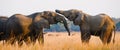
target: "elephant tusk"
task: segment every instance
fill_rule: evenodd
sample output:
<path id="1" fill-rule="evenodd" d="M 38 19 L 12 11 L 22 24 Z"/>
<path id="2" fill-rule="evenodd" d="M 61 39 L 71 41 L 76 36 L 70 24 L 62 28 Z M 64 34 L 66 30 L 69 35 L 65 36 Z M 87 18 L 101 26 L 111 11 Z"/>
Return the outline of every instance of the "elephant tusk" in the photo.
<path id="1" fill-rule="evenodd" d="M 71 23 L 69 21 L 64 15 L 57 13 L 59 15 L 63 17 L 64 17 L 64 18 L 67 22 L 67 24 Z"/>
<path id="2" fill-rule="evenodd" d="M 68 21 L 68 20 L 64 15 L 57 13 L 59 15 L 65 18 L 66 21 Z"/>

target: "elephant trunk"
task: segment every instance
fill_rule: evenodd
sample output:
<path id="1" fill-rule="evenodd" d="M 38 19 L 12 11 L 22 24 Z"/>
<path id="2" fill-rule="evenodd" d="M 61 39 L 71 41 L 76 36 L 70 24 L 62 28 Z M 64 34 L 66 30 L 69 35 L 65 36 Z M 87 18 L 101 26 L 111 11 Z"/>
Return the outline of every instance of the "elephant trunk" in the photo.
<path id="1" fill-rule="evenodd" d="M 64 18 L 63 22 L 64 26 L 67 31 L 69 36 L 70 36 L 70 32 L 67 22 L 68 21 Z"/>
<path id="2" fill-rule="evenodd" d="M 58 13 L 57 12 L 58 16 L 57 18 L 59 18 L 55 21 L 59 22 L 63 21 L 61 22 L 63 23 L 65 28 L 67 31 L 69 36 L 70 36 L 70 32 L 67 21 L 69 20 L 63 15 Z"/>

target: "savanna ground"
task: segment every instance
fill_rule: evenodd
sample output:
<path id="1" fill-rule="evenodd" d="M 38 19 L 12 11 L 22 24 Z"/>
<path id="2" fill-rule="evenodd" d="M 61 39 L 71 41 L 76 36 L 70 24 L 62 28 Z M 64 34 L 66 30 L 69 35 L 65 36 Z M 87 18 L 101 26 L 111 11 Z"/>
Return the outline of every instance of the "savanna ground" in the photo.
<path id="1" fill-rule="evenodd" d="M 98 38 L 100 37 L 92 36 L 90 40 L 89 45 L 87 44 L 83 44 L 81 43 L 80 34 L 79 32 L 71 32 L 72 35 L 70 36 L 68 36 L 67 32 L 49 32 L 43 36 L 46 38 L 44 38 L 45 42 L 43 47 L 41 44 L 40 46 L 38 42 L 34 45 L 30 45 L 28 46 L 24 44 L 23 46 L 19 47 L 17 45 L 13 46 L 5 44 L 4 46 L 2 42 L 0 44 L 0 50 L 120 50 L 120 42 L 119 44 L 120 40 L 120 32 L 117 32 L 116 35 L 115 39 L 115 43 L 114 45 L 111 40 L 111 43 L 108 45 L 103 45 L 100 39 Z"/>

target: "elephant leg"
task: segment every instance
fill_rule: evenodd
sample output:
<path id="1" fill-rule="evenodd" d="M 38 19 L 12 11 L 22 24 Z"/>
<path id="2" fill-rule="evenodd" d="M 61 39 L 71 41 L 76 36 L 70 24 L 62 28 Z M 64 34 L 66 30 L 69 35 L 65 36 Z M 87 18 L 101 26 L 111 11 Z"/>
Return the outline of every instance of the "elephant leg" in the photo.
<path id="1" fill-rule="evenodd" d="M 13 38 L 11 41 L 11 45 L 15 45 L 16 39 L 17 38 Z"/>
<path id="2" fill-rule="evenodd" d="M 32 30 L 32 34 L 31 32 L 29 36 L 30 36 L 30 39 L 33 45 L 36 43 L 36 38 L 37 34 L 35 30 L 33 32 Z"/>
<path id="3" fill-rule="evenodd" d="M 6 41 L 7 43 L 8 44 L 12 44 L 10 45 L 14 44 L 12 43 L 14 38 L 12 37 Z"/>
<path id="4" fill-rule="evenodd" d="M 27 39 L 27 44 L 31 44 L 31 42 L 30 37 L 25 38 Z"/>
<path id="5" fill-rule="evenodd" d="M 89 43 L 89 41 L 91 37 L 90 30 L 89 32 L 90 29 L 88 25 L 86 24 L 80 25 L 81 27 L 80 26 L 81 34 L 81 39 L 83 43 Z"/>
<path id="6" fill-rule="evenodd" d="M 23 44 L 23 40 L 22 38 L 19 42 L 18 40 L 18 46 L 22 46 Z"/>
<path id="7" fill-rule="evenodd" d="M 38 39 L 39 44 L 44 44 L 44 37 L 43 32 L 42 30 L 39 34 Z"/>
<path id="8" fill-rule="evenodd" d="M 103 30 L 100 36 L 101 41 L 102 39 L 103 44 L 106 44 L 110 42 L 111 40 L 112 33 L 111 33 L 110 29 L 107 28 L 104 32 Z"/>
<path id="9" fill-rule="evenodd" d="M 35 35 L 31 35 L 30 39 L 31 39 L 32 44 L 34 45 L 36 41 Z"/>
<path id="10" fill-rule="evenodd" d="M 107 38 L 104 34 L 106 33 L 104 33 L 100 35 L 100 39 L 101 39 L 103 44 L 106 44 L 107 42 Z"/>
<path id="11" fill-rule="evenodd" d="M 29 33 L 31 43 L 34 44 L 35 44 L 36 40 L 35 41 L 36 32 L 37 31 L 33 30 Z"/>
<path id="12" fill-rule="evenodd" d="M 23 44 L 23 39 L 24 41 L 23 37 L 25 37 L 21 35 L 21 36 L 18 37 L 18 46 L 22 46 Z"/>
<path id="13" fill-rule="evenodd" d="M 44 36 L 42 35 L 41 34 L 38 38 L 39 44 L 44 44 Z M 43 34 L 43 33 L 42 32 L 42 34 Z"/>
<path id="14" fill-rule="evenodd" d="M 31 42 L 30 37 L 29 36 L 25 36 L 24 41 L 28 46 Z"/>
<path id="15" fill-rule="evenodd" d="M 11 43 L 13 42 L 13 38 L 12 38 L 8 41 L 8 44 L 14 45 Z"/>
<path id="16" fill-rule="evenodd" d="M 81 37 L 82 43 L 89 43 L 90 37 L 91 37 L 90 33 L 81 33 Z"/>
<path id="17" fill-rule="evenodd" d="M 29 39 L 30 43 L 33 45 L 36 43 L 35 36 L 30 36 Z"/>
<path id="18" fill-rule="evenodd" d="M 111 41 L 112 35 L 112 30 L 111 30 L 108 40 L 107 39 L 107 43 L 108 45 Z"/>

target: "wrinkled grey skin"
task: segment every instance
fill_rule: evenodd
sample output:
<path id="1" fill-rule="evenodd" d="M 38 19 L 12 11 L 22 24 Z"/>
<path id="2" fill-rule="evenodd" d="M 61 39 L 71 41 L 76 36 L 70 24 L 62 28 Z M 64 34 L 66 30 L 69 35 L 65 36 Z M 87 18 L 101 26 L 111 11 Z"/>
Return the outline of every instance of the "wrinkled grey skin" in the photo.
<path id="1" fill-rule="evenodd" d="M 74 21 L 72 22 L 76 25 L 79 25 L 80 26 L 81 34 L 81 38 L 82 42 L 84 42 L 88 43 L 91 36 L 91 35 L 98 36 L 99 36 L 103 43 L 104 44 L 108 43 L 106 44 L 110 43 L 112 34 L 112 31 L 114 31 L 114 38 L 115 36 L 115 24 L 113 20 L 107 15 L 102 13 L 94 16 L 89 15 L 85 13 L 80 10 L 72 9 L 68 10 L 55 10 L 56 12 L 62 14 L 63 15 L 71 21 Z M 113 37 L 113 41 L 114 43 L 114 39 Z"/>

